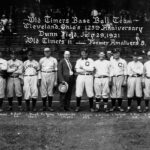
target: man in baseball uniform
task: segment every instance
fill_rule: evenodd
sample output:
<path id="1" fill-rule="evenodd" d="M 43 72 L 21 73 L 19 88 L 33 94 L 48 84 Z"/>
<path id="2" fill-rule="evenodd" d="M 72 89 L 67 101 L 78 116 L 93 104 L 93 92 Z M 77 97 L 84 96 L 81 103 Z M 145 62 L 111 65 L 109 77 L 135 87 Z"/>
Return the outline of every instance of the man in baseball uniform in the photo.
<path id="1" fill-rule="evenodd" d="M 55 111 L 52 108 L 53 92 L 55 86 L 57 86 L 57 69 L 58 71 L 57 66 L 58 64 L 56 58 L 52 57 L 51 54 L 51 49 L 49 48 L 44 48 L 44 53 L 45 57 L 41 58 L 39 62 L 41 71 L 41 83 L 40 90 L 43 103 L 43 111 L 46 111 L 46 107 L 47 97 L 48 99 L 48 110 L 52 112 L 53 111 Z"/>
<path id="2" fill-rule="evenodd" d="M 123 91 L 122 87 L 125 86 L 126 86 L 127 80 L 127 63 L 124 59 L 120 58 L 120 49 L 117 48 L 113 50 L 113 58 L 110 62 L 111 66 L 111 73 L 110 71 L 111 81 L 112 86 L 111 88 L 111 92 L 110 96 L 111 94 L 112 105 L 112 109 L 109 111 L 114 111 L 116 107 L 115 108 L 116 102 L 116 98 L 118 101 L 118 110 L 122 112 L 123 111 L 125 111 L 121 108 L 123 95 Z"/>
<path id="3" fill-rule="evenodd" d="M 127 68 L 128 75 L 127 86 L 127 92 L 128 104 L 127 111 L 128 113 L 131 109 L 131 103 L 134 96 L 136 96 L 137 104 L 137 111 L 142 113 L 141 108 L 140 104 L 141 106 L 142 90 L 142 82 L 143 68 L 143 64 L 139 61 L 138 60 L 138 56 L 136 52 L 133 55 L 133 61 L 129 62 Z"/>
<path id="4" fill-rule="evenodd" d="M 24 62 L 23 68 L 24 84 L 23 88 L 24 94 L 24 98 L 26 101 L 26 105 L 27 111 L 30 111 L 30 99 L 32 99 L 32 111 L 36 111 L 36 103 L 38 96 L 38 91 L 39 81 L 41 77 L 40 76 L 40 68 L 39 63 L 35 60 L 33 58 L 33 51 L 28 51 L 27 56 L 28 56 L 28 60 Z"/>
<path id="5" fill-rule="evenodd" d="M 105 53 L 106 52 L 102 51 L 100 52 L 99 53 L 99 59 L 94 62 L 95 73 L 94 78 L 95 76 L 94 82 L 94 86 L 96 101 L 96 111 L 99 111 L 100 107 L 100 100 L 102 99 L 104 103 L 104 108 L 105 112 L 109 112 L 108 109 L 108 101 L 110 90 L 109 90 L 110 74 L 110 63 L 109 61 L 105 59 Z"/>
<path id="6" fill-rule="evenodd" d="M 94 112 L 93 105 L 93 95 L 94 97 L 93 88 L 93 75 L 94 67 L 94 63 L 93 59 L 89 58 L 88 57 L 88 52 L 86 50 L 82 50 L 81 53 L 81 57 L 83 58 L 78 59 L 76 63 L 75 68 L 77 75 L 78 75 L 76 81 L 76 94 L 77 106 L 75 111 L 78 112 L 80 109 L 80 104 L 81 98 L 83 94 L 84 88 L 86 91 L 86 93 L 89 98 L 90 110 L 92 112 Z"/>
<path id="7" fill-rule="evenodd" d="M 144 89 L 144 96 L 145 104 L 145 108 L 144 112 L 148 112 L 149 108 L 150 93 L 150 51 L 147 52 L 148 60 L 144 63 L 143 74 L 143 78 L 144 76 L 142 84 Z"/>
<path id="8" fill-rule="evenodd" d="M 23 71 L 23 62 L 17 59 L 16 56 L 16 52 L 14 51 L 12 51 L 10 55 L 11 57 L 12 58 L 8 61 L 8 65 L 7 72 L 9 76 L 8 75 L 7 86 L 7 96 L 9 104 L 9 109 L 7 110 L 12 110 L 12 105 L 14 94 L 15 92 L 16 98 L 17 96 L 19 110 L 22 110 L 22 92 L 21 81 L 20 76 L 22 75 Z"/>
<path id="9" fill-rule="evenodd" d="M 3 101 L 5 97 L 5 92 L 6 84 L 6 80 L 5 75 L 7 71 L 7 61 L 6 60 L 2 58 L 2 53 L 0 50 L 0 112 L 4 111 L 3 110 L 2 107 Z"/>

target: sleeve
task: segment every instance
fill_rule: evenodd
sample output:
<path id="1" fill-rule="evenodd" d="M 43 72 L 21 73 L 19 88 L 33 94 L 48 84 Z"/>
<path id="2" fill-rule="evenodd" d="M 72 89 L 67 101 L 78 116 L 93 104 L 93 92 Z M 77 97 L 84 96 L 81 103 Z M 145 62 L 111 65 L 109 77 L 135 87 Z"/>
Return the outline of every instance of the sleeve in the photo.
<path id="1" fill-rule="evenodd" d="M 124 59 L 124 74 L 126 77 L 127 73 L 127 63 Z"/>
<path id="2" fill-rule="evenodd" d="M 7 72 L 9 73 L 13 73 L 15 70 L 15 68 L 11 68 L 10 66 L 10 62 L 8 60 L 7 65 Z"/>
<path id="3" fill-rule="evenodd" d="M 18 68 L 14 73 L 20 74 L 21 75 L 23 71 L 23 62 L 20 61 L 19 63 L 19 67 Z"/>
<path id="4" fill-rule="evenodd" d="M 63 61 L 60 61 L 58 65 L 58 76 L 59 82 L 60 82 L 64 81 L 63 74 Z"/>
<path id="5" fill-rule="evenodd" d="M 56 58 L 54 61 L 54 70 L 57 71 L 58 69 L 58 63 Z"/>
<path id="6" fill-rule="evenodd" d="M 5 71 L 6 70 L 7 72 L 7 62 L 6 59 L 1 67 L 1 69 Z"/>
<path id="7" fill-rule="evenodd" d="M 75 71 L 78 73 L 81 73 L 85 71 L 82 69 L 80 69 L 80 60 L 77 60 L 75 67 Z"/>

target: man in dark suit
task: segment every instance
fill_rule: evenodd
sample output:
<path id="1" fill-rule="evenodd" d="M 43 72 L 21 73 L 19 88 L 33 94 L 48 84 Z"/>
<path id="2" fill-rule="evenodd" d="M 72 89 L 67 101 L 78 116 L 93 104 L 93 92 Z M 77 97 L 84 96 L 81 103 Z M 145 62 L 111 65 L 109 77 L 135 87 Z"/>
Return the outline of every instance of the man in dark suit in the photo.
<path id="1" fill-rule="evenodd" d="M 60 91 L 60 101 L 61 107 L 62 109 L 62 106 L 65 111 L 69 111 L 70 109 L 70 104 L 72 92 L 73 86 L 73 67 L 69 59 L 70 57 L 70 53 L 69 51 L 65 51 L 64 54 L 64 58 L 61 60 L 60 61 L 58 65 L 58 74 L 59 82 L 62 83 L 67 82 L 68 84 L 68 91 L 65 93 L 61 93 Z"/>

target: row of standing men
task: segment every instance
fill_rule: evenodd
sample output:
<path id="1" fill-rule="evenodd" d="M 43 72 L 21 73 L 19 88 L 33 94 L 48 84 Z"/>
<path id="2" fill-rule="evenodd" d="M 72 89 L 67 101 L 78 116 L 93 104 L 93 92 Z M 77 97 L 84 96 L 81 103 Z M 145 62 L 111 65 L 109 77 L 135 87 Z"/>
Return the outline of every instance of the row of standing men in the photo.
<path id="1" fill-rule="evenodd" d="M 16 53 L 11 51 L 11 59 L 8 61 L 2 58 L 2 52 L 0 52 L 0 111 L 3 111 L 2 107 L 3 101 L 5 97 L 5 88 L 6 90 L 9 106 L 8 110 L 12 111 L 14 92 L 16 96 L 18 101 L 18 106 L 19 110 L 22 110 L 22 98 L 23 96 L 26 103 L 26 110 L 29 111 L 32 109 L 32 111 L 36 111 L 36 103 L 39 95 L 38 88 L 40 89 L 40 92 L 43 103 L 43 111 L 49 110 L 50 112 L 54 111 L 52 107 L 52 103 L 54 94 L 54 88 L 58 85 L 57 80 L 60 83 L 68 83 L 68 89 L 66 93 L 60 92 L 60 106 L 63 110 L 68 111 L 70 110 L 70 103 L 72 94 L 74 75 L 76 76 L 76 84 L 75 88 L 76 102 L 76 107 L 75 111 L 78 112 L 80 111 L 81 99 L 83 95 L 84 88 L 89 99 L 90 112 L 96 112 L 100 111 L 100 103 L 103 99 L 104 105 L 104 111 L 107 112 L 118 110 L 123 113 L 122 102 L 123 98 L 125 95 L 123 88 L 127 87 L 128 106 L 126 110 L 127 112 L 131 112 L 131 104 L 134 97 L 136 97 L 137 103 L 137 111 L 142 113 L 141 107 L 141 103 L 142 97 L 144 97 L 145 103 L 145 107 L 144 112 L 147 112 L 149 109 L 150 91 L 150 60 L 147 61 L 143 64 L 139 61 L 136 52 L 133 56 L 133 61 L 128 63 L 120 57 L 120 49 L 113 49 L 113 55 L 110 59 L 106 59 L 104 51 L 99 51 L 98 56 L 100 58 L 95 61 L 89 57 L 87 50 L 81 50 L 81 58 L 76 61 L 75 67 L 74 68 L 70 60 L 70 52 L 65 50 L 64 54 L 64 58 L 58 63 L 56 58 L 52 57 L 50 48 L 44 48 L 44 53 L 45 57 L 41 58 L 39 62 L 33 59 L 33 51 L 28 51 L 27 55 L 28 59 L 24 63 L 16 58 Z M 111 98 L 112 106 L 109 110 L 108 106 L 108 99 Z M 8 75 L 7 81 L 6 83 L 5 75 L 6 71 Z M 148 51 L 147 55 L 149 59 L 150 59 L 150 51 Z M 96 107 L 94 107 L 94 96 L 95 98 Z M 116 100 L 118 100 L 118 107 L 116 107 Z M 30 101 L 32 101 L 32 107 L 30 105 Z M 22 90 L 22 84 L 23 86 L 23 93 Z M 46 106 L 48 101 L 48 107 Z"/>

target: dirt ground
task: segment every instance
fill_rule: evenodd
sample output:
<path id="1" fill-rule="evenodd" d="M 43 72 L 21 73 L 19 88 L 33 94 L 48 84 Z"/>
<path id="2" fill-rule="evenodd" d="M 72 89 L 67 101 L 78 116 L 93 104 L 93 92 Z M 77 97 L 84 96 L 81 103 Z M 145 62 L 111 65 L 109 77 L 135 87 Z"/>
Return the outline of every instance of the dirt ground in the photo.
<path id="1" fill-rule="evenodd" d="M 90 113 L 86 112 L 74 113 L 75 112 L 67 113 L 59 112 L 51 113 L 36 112 L 38 113 L 13 112 L 13 113 L 4 112 L 0 114 L 0 150 L 150 150 L 150 113 L 145 114 L 145 113 L 140 114 L 134 113 L 113 113 L 109 114 L 101 113 Z"/>

